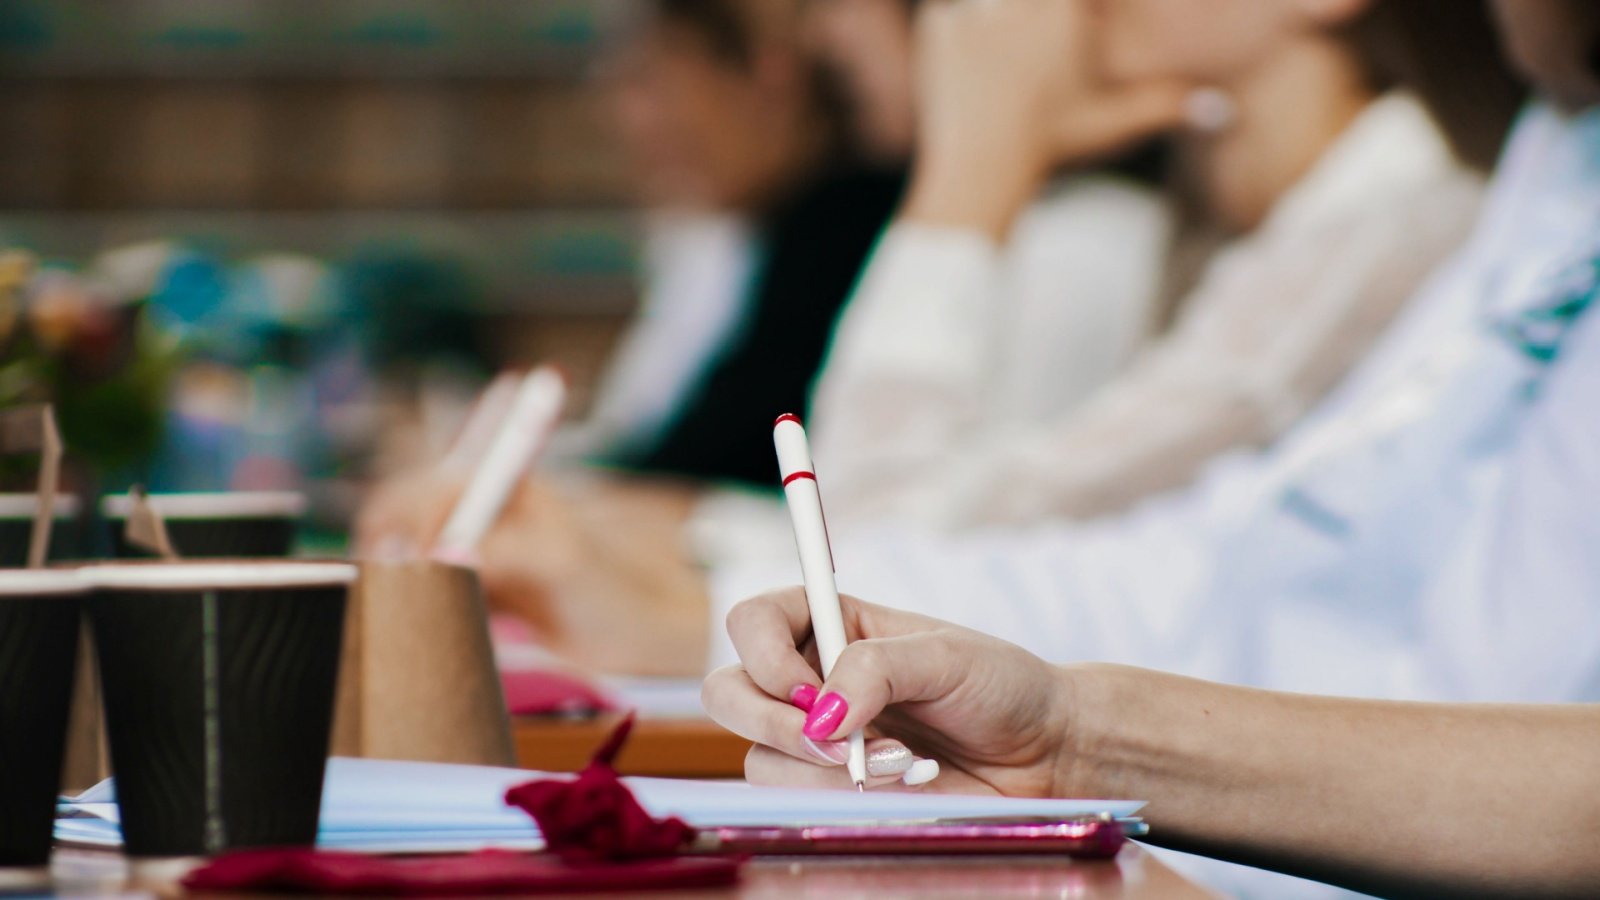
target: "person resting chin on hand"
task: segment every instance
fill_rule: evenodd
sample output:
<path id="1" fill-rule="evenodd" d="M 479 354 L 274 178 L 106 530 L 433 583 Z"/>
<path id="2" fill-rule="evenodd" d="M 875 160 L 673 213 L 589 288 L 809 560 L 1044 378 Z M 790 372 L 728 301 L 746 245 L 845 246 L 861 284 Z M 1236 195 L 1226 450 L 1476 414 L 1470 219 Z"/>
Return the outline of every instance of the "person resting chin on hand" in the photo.
<path id="1" fill-rule="evenodd" d="M 728 628 L 742 663 L 712 672 L 701 692 L 706 710 L 721 724 L 756 743 L 746 760 L 747 779 L 756 784 L 850 788 L 842 744 L 854 729 L 868 729 L 869 788 L 1008 795 L 1147 799 L 1150 842 L 1381 894 L 1594 896 L 1600 882 L 1600 766 L 1594 765 L 1593 736 L 1600 731 L 1600 707 L 1430 704 L 1351 700 L 1239 688 L 1126 667 L 1086 664 L 1054 666 L 999 638 L 844 596 L 841 603 L 849 644 L 826 681 L 820 677 L 803 589 L 789 588 L 744 602 L 729 615 Z M 912 789 L 901 774 L 915 755 L 939 761 L 939 777 Z"/>

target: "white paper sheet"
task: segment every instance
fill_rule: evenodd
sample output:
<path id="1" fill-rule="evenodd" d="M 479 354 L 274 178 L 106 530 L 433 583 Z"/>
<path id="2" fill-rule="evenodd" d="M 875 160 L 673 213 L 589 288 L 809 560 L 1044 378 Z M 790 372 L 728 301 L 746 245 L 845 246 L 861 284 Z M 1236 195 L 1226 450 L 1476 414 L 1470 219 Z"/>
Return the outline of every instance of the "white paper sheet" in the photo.
<path id="1" fill-rule="evenodd" d="M 399 853 L 398 846 L 457 850 L 488 846 L 536 846 L 538 831 L 524 812 L 504 806 L 503 795 L 508 788 L 540 777 L 562 777 L 514 769 L 337 758 L 330 760 L 324 789 L 319 844 L 327 847 Z M 1143 802 L 1095 800 L 1035 800 L 947 795 L 759 788 L 739 783 L 629 777 L 627 783 L 644 806 L 655 816 L 677 815 L 696 827 L 724 825 L 796 825 L 994 817 L 1066 817 L 1104 812 L 1120 818 L 1136 814 Z M 88 842 L 115 829 L 114 787 L 107 781 L 68 802 L 73 810 L 96 818 L 58 820 L 58 836 Z"/>

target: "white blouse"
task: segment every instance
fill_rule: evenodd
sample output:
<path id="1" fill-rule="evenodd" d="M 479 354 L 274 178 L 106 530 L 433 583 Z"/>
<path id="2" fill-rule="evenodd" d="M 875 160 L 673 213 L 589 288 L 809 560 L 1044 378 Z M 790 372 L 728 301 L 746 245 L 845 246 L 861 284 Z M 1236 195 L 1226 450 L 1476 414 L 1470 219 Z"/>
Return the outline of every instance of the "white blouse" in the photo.
<path id="1" fill-rule="evenodd" d="M 1264 445 L 1291 425 L 1356 362 L 1427 273 L 1465 238 L 1481 197 L 1482 179 L 1455 160 L 1438 129 L 1416 99 L 1396 93 L 1372 103 L 1254 232 L 1223 250 L 1208 266 L 1172 330 L 1123 366 L 1148 318 L 1170 225 L 1155 201 L 1103 183 L 1080 185 L 1059 196 L 1047 216 L 1021 224 L 1018 247 L 1002 252 L 977 233 L 898 225 L 887 235 L 843 321 L 816 393 L 811 428 L 831 513 L 841 518 L 908 520 L 945 527 L 1101 515 L 1192 479 L 1207 461 L 1232 448 Z"/>

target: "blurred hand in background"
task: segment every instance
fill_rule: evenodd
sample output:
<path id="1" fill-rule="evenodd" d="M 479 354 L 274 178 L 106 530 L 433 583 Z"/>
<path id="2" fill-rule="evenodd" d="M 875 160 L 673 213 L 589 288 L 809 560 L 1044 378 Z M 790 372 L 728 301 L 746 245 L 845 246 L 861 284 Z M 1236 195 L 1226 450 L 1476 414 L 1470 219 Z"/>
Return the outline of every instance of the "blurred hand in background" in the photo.
<path id="1" fill-rule="evenodd" d="M 1055 168 L 1105 156 L 1181 123 L 1190 85 L 1164 78 L 1115 83 L 1105 74 L 1098 58 L 1098 22 L 1087 0 L 993 0 L 986 2 L 927 4 L 919 13 L 917 27 L 918 155 L 906 217 L 929 224 L 982 227 L 998 239 Z"/>

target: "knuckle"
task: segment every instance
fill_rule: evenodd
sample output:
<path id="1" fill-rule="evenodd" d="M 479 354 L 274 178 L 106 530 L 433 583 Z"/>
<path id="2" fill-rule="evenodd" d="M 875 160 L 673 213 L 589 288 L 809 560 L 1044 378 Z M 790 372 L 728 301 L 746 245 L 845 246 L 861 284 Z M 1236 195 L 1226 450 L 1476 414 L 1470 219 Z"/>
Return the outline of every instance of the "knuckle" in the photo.
<path id="1" fill-rule="evenodd" d="M 744 600 L 735 605 L 728 613 L 725 619 L 725 625 L 730 636 L 735 636 L 748 630 L 752 623 L 760 618 L 763 607 L 767 601 L 765 594 L 757 597 Z"/>
<path id="2" fill-rule="evenodd" d="M 730 685 L 730 679 L 736 676 L 739 670 L 738 666 L 725 666 L 715 670 L 709 674 L 701 685 L 700 696 L 702 706 L 708 714 L 715 718 Z"/>
<path id="3" fill-rule="evenodd" d="M 758 744 L 752 746 L 746 755 L 744 768 L 747 782 L 756 785 L 762 785 L 775 783 L 774 751 Z"/>
<path id="4" fill-rule="evenodd" d="M 862 673 L 875 676 L 882 676 L 888 674 L 888 660 L 887 655 L 881 645 L 872 640 L 855 642 L 847 646 L 841 654 L 841 661 L 848 660 L 848 671 Z"/>

